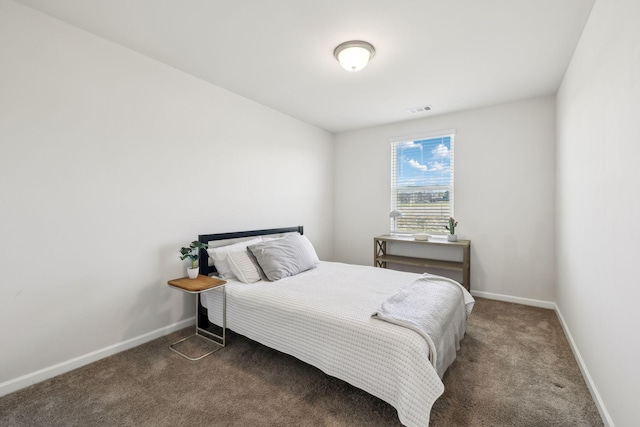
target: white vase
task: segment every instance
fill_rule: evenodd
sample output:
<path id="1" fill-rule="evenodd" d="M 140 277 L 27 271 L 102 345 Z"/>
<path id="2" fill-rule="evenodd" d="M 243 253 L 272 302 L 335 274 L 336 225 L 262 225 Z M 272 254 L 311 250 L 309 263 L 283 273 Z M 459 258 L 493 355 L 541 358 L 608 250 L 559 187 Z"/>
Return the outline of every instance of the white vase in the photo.
<path id="1" fill-rule="evenodd" d="M 199 272 L 199 268 L 197 267 L 195 268 L 189 268 L 187 269 L 189 278 L 194 279 L 198 277 Z"/>
<path id="2" fill-rule="evenodd" d="M 447 240 L 450 242 L 456 242 L 457 240 L 457 235 L 455 234 L 448 234 L 447 236 Z"/>

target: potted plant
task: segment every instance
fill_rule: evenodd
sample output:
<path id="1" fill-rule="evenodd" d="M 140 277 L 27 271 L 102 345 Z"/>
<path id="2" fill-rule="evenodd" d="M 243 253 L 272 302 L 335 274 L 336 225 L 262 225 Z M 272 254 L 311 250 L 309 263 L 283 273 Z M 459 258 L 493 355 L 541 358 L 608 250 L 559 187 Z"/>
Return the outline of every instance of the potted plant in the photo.
<path id="1" fill-rule="evenodd" d="M 449 224 L 444 227 L 451 233 L 446 237 L 449 242 L 453 242 L 457 241 L 457 236 L 455 233 L 455 228 L 458 224 L 458 223 L 453 217 L 449 217 Z"/>
<path id="2" fill-rule="evenodd" d="M 199 259 L 199 250 L 208 248 L 208 244 L 197 241 L 193 241 L 189 247 L 182 247 L 180 250 L 180 259 L 183 260 L 189 258 L 191 262 L 191 266 L 187 269 L 189 278 L 193 279 L 197 278 L 199 273 L 199 269 L 196 264 Z"/>

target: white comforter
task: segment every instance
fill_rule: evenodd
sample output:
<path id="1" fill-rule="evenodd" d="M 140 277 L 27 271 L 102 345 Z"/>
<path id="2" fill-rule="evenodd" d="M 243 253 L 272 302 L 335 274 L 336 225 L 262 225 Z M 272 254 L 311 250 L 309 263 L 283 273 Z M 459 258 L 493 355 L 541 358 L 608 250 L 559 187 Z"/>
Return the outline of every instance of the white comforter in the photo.
<path id="1" fill-rule="evenodd" d="M 397 409 L 400 421 L 407 426 L 428 426 L 431 407 L 445 389 L 429 358 L 429 344 L 419 332 L 370 317 L 385 300 L 418 278 L 418 274 L 346 264 L 321 262 L 318 268 L 274 282 L 260 281 L 254 284 L 228 281 L 226 288 L 227 296 L 227 328 L 270 347 L 291 355 L 386 401 Z M 203 293 L 202 303 L 207 307 L 211 323 L 221 324 L 221 311 L 220 290 Z M 464 301 L 473 301 L 472 297 L 464 290 Z"/>

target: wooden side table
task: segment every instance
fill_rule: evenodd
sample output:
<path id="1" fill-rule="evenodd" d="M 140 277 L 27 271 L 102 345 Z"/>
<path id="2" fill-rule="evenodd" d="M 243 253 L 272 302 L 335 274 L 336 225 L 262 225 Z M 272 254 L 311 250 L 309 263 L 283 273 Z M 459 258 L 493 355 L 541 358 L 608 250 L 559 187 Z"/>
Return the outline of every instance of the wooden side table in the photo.
<path id="1" fill-rule="evenodd" d="M 189 293 L 196 294 L 196 317 L 198 313 L 198 305 L 199 301 L 198 294 L 218 287 L 222 287 L 223 297 L 223 314 L 222 335 L 217 335 L 207 330 L 200 328 L 196 319 L 195 332 L 194 334 L 173 343 L 168 347 L 173 351 L 185 358 L 192 361 L 199 360 L 225 347 L 226 343 L 226 286 L 225 288 L 226 281 L 202 275 L 197 276 L 194 280 L 187 277 L 168 281 L 168 285 L 176 289 Z M 216 345 L 216 348 L 204 354 L 197 357 L 191 357 L 183 353 L 175 348 L 175 345 L 195 337 L 200 337 Z"/>

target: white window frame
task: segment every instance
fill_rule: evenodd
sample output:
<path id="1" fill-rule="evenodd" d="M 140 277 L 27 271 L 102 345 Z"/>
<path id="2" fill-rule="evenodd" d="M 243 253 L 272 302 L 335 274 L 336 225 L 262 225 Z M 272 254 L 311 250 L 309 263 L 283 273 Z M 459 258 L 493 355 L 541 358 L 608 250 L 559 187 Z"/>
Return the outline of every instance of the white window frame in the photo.
<path id="1" fill-rule="evenodd" d="M 448 224 L 448 218 L 454 216 L 454 149 L 455 129 L 450 129 L 431 133 L 425 133 L 394 138 L 390 141 L 391 149 L 391 211 L 400 211 L 403 215 L 396 219 L 390 217 L 390 227 L 391 233 L 404 234 L 408 235 L 419 232 L 424 232 L 430 234 L 447 234 L 447 230 L 443 227 Z M 426 144 L 429 149 L 445 139 L 450 137 L 447 157 L 449 166 L 447 172 L 438 176 L 438 182 L 426 183 L 422 185 L 411 185 L 406 182 L 397 182 L 402 168 L 408 167 L 409 162 L 402 158 L 402 146 L 413 143 Z M 424 168 L 428 171 L 430 166 L 419 164 L 413 160 L 413 167 Z M 402 202 L 398 194 L 405 194 L 410 201 Z M 446 196 L 448 191 L 448 200 L 443 200 Z"/>

